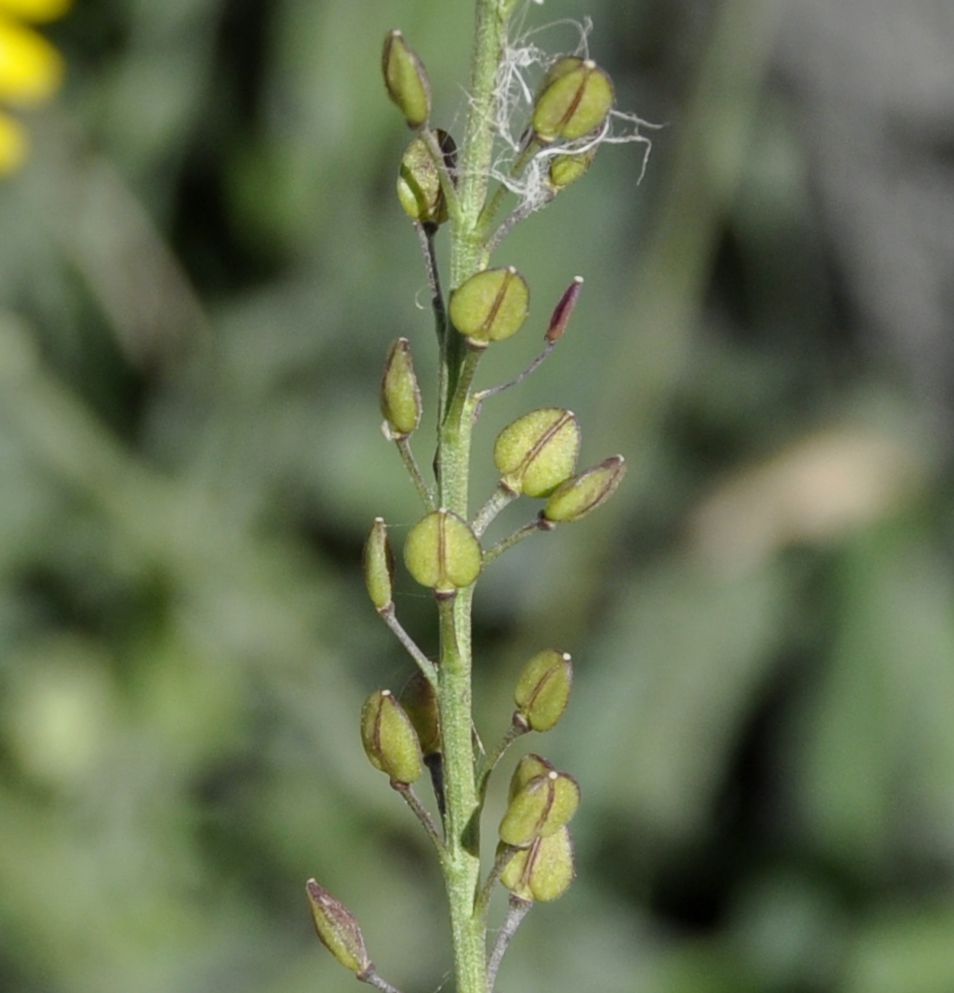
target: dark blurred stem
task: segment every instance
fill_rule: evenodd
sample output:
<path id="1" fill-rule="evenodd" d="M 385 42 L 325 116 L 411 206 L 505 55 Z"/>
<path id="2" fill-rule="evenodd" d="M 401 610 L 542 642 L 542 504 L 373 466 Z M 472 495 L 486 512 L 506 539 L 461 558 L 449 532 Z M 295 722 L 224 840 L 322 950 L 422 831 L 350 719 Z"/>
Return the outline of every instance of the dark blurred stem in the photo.
<path id="1" fill-rule="evenodd" d="M 443 357 L 445 349 L 445 339 L 448 332 L 448 323 L 434 241 L 437 231 L 435 225 L 415 223 L 415 228 L 417 232 L 424 261 L 435 324 L 435 329 L 440 353 Z M 439 366 L 439 422 L 443 419 L 447 401 L 447 385 L 446 364 L 442 361 Z"/>
<path id="2" fill-rule="evenodd" d="M 425 507 L 429 511 L 434 510 L 436 506 L 434 493 L 423 477 L 416 459 L 411 448 L 409 436 L 395 437 L 395 442 L 406 469 Z"/>
<path id="3" fill-rule="evenodd" d="M 515 896 L 511 896 L 506 919 L 498 934 L 488 963 L 487 974 L 487 987 L 488 993 L 494 993 L 497 975 L 503 958 L 511 942 L 523 920 L 534 904 Z"/>
<path id="4" fill-rule="evenodd" d="M 430 814 L 423 806 L 410 784 L 392 781 L 391 786 L 403 799 L 422 825 L 433 843 L 442 865 L 446 857 L 447 852 L 443 841 Z"/>
<path id="5" fill-rule="evenodd" d="M 397 619 L 393 602 L 377 612 L 381 618 L 413 659 L 429 683 L 436 688 L 438 684 L 437 671 L 433 661 L 426 656 L 406 631 Z"/>
<path id="6" fill-rule="evenodd" d="M 444 787 L 443 758 L 440 751 L 424 757 L 424 761 L 429 771 L 439 814 L 443 823 L 446 813 L 446 804 Z"/>
<path id="7" fill-rule="evenodd" d="M 433 129 L 423 128 L 421 134 L 437 170 L 442 191 L 446 203 L 449 216 L 455 220 L 460 218 L 461 206 L 456 187 L 448 169 L 445 154 Z"/>

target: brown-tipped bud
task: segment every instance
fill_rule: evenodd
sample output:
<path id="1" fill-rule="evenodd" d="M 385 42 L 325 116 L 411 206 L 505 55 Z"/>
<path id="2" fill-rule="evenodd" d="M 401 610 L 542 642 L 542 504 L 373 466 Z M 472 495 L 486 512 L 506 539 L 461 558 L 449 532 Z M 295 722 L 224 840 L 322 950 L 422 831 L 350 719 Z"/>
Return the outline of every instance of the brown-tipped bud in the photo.
<path id="1" fill-rule="evenodd" d="M 437 594 L 451 594 L 457 589 L 471 585 L 478 578 L 482 563 L 482 552 L 478 541 L 468 525 L 455 514 L 445 509 L 440 509 L 427 515 L 413 527 L 406 540 L 404 548 L 405 563 L 413 578 L 422 585 L 434 589 Z"/>
<path id="2" fill-rule="evenodd" d="M 519 715 L 533 731 L 542 732 L 550 730 L 558 723 L 566 709 L 572 685 L 573 669 L 571 655 L 553 650 L 546 650 L 537 654 L 529 660 L 519 678 L 514 697 Z"/>
<path id="3" fill-rule="evenodd" d="M 397 183 L 397 194 L 402 207 L 411 219 L 422 224 L 440 225 L 447 220 L 447 207 L 438 168 L 423 138 L 415 138 L 407 148 L 402 158 Z M 452 137 L 445 131 L 436 128 L 435 133 L 443 154 L 444 164 L 452 176 L 456 165 L 456 146 Z"/>
<path id="4" fill-rule="evenodd" d="M 386 36 L 382 56 L 382 71 L 389 96 L 402 112 L 409 127 L 417 128 L 427 123 L 430 115 L 431 101 L 430 84 L 427 73 L 420 59 L 408 45 L 399 30 L 393 30 Z"/>
<path id="5" fill-rule="evenodd" d="M 596 157 L 597 147 L 594 146 L 586 151 L 579 153 L 570 153 L 553 157 L 549 169 L 548 177 L 551 188 L 557 193 L 562 191 L 576 182 L 586 174 Z"/>
<path id="6" fill-rule="evenodd" d="M 385 610 L 392 604 L 392 592 L 394 569 L 394 558 L 387 535 L 387 526 L 382 518 L 378 517 L 374 521 L 364 548 L 363 560 L 365 581 L 369 596 L 377 611 Z"/>
<path id="7" fill-rule="evenodd" d="M 394 440 L 407 437 L 417 429 L 422 415 L 422 405 L 420 389 L 414 368 L 408 339 L 402 337 L 397 339 L 390 349 L 386 363 L 380 391 L 380 407 L 385 420 L 385 432 Z"/>
<path id="8" fill-rule="evenodd" d="M 574 865 L 572 844 L 568 828 L 563 827 L 552 835 L 536 839 L 528 849 L 516 851 L 502 872 L 500 878 L 501 883 L 515 895 L 525 900 L 548 902 L 556 899 L 564 893 L 574 878 Z"/>
<path id="9" fill-rule="evenodd" d="M 476 347 L 484 347 L 491 342 L 504 340 L 517 333 L 527 318 L 529 307 L 529 288 L 525 280 L 513 266 L 502 268 L 490 269 L 477 273 L 451 293 L 449 308 L 450 317 L 454 327 Z"/>
<path id="10" fill-rule="evenodd" d="M 417 735 L 408 716 L 389 690 L 381 690 L 372 694 L 363 705 L 361 716 L 361 734 L 363 746 L 372 765 L 389 776 L 392 782 L 406 784 L 415 782 L 423 772 L 421 750 Z"/>
<path id="11" fill-rule="evenodd" d="M 440 720 L 437 694 L 432 684 L 418 671 L 410 679 L 400 694 L 400 701 L 418 736 L 422 753 L 425 758 L 441 752 Z"/>
<path id="12" fill-rule="evenodd" d="M 573 57 L 563 57 L 551 68 L 535 101 L 532 125 L 536 138 L 544 144 L 559 140 L 570 141 L 578 139 L 599 128 L 607 118 L 614 101 L 614 88 L 609 76 L 592 61 Z"/>
<path id="13" fill-rule="evenodd" d="M 579 805 L 580 795 L 579 786 L 574 778 L 565 773 L 550 770 L 546 774 L 535 777 L 523 786 L 512 798 L 500 825 L 499 832 L 500 839 L 507 844 L 521 848 L 529 846 L 537 837 L 547 837 L 571 821 Z"/>
<path id="14" fill-rule="evenodd" d="M 559 341 L 565 333 L 580 295 L 584 281 L 582 276 L 575 276 L 570 285 L 564 293 L 553 312 L 545 337 L 547 342 L 552 345 Z"/>
<path id="15" fill-rule="evenodd" d="M 554 523 L 571 523 L 579 520 L 608 500 L 618 487 L 625 473 L 625 462 L 622 456 L 613 456 L 567 481 L 552 492 L 541 515 L 544 520 Z"/>
<path id="16" fill-rule="evenodd" d="M 342 966 L 360 977 L 374 967 L 368 956 L 362 931 L 352 913 L 339 901 L 312 878 L 306 882 L 306 890 L 316 930 L 320 940 Z"/>
<path id="17" fill-rule="evenodd" d="M 542 408 L 525 415 L 505 428 L 497 438 L 494 450 L 494 461 L 501 474 L 503 485 L 514 493 L 537 497 L 545 497 L 574 473 L 580 445 L 580 429 L 573 412 L 557 408 Z"/>

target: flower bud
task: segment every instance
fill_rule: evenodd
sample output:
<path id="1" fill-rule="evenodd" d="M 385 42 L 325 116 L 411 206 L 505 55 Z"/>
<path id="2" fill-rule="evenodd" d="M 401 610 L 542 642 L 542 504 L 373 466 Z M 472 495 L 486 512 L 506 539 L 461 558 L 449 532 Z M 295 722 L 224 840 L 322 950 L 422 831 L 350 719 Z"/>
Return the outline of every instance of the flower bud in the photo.
<path id="1" fill-rule="evenodd" d="M 537 838 L 528 849 L 516 851 L 501 873 L 500 882 L 520 899 L 544 902 L 555 900 L 565 892 L 574 877 L 573 849 L 568 828 L 563 827 L 550 836 Z"/>
<path id="2" fill-rule="evenodd" d="M 580 429 L 573 413 L 559 408 L 542 408 L 525 415 L 505 428 L 497 438 L 494 449 L 494 461 L 502 477 L 501 482 L 514 493 L 537 497 L 545 497 L 574 473 L 580 443 Z"/>
<path id="3" fill-rule="evenodd" d="M 516 767 L 512 776 L 508 792 L 508 800 L 512 800 L 520 790 L 534 778 L 546 775 L 551 771 L 555 771 L 555 767 L 540 755 L 533 753 L 529 753 L 522 758 Z"/>
<path id="4" fill-rule="evenodd" d="M 551 162 L 548 175 L 550 186 L 556 192 L 561 192 L 584 176 L 588 171 L 596 156 L 597 148 L 593 147 L 584 152 L 554 156 Z"/>
<path id="5" fill-rule="evenodd" d="M 476 580 L 481 570 L 482 552 L 479 543 L 468 525 L 454 513 L 441 508 L 427 515 L 413 527 L 405 542 L 404 557 L 407 568 L 415 580 L 422 585 L 434 589 L 437 594 L 449 594 L 460 588 L 468 586 Z"/>
<path id="6" fill-rule="evenodd" d="M 363 746 L 372 765 L 389 776 L 392 782 L 407 784 L 415 782 L 422 774 L 422 758 L 420 745 L 414 728 L 408 716 L 389 690 L 380 690 L 371 695 L 364 704 L 361 715 L 361 734 Z"/>
<path id="7" fill-rule="evenodd" d="M 421 60 L 407 44 L 400 30 L 393 30 L 386 36 L 382 56 L 382 69 L 389 96 L 402 112 L 409 127 L 418 128 L 427 123 L 430 114 L 431 98 L 429 79 Z"/>
<path id="8" fill-rule="evenodd" d="M 400 694 L 400 701 L 418 736 L 422 753 L 425 758 L 441 752 L 440 718 L 436 692 L 432 684 L 418 670 L 410 679 Z"/>
<path id="9" fill-rule="evenodd" d="M 387 357 L 380 393 L 380 407 L 385 420 L 385 433 L 393 440 L 407 437 L 416 430 L 421 420 L 422 410 L 421 394 L 413 363 L 408 339 L 401 337 L 394 342 Z"/>
<path id="10" fill-rule="evenodd" d="M 580 793 L 577 781 L 567 774 L 551 770 L 545 774 L 534 777 L 519 790 L 511 800 L 499 828 L 499 837 L 507 844 L 521 848 L 529 846 L 535 838 L 553 834 L 571 820 L 579 805 Z"/>
<path id="11" fill-rule="evenodd" d="M 407 148 L 402 158 L 397 184 L 397 195 L 404 210 L 411 219 L 422 224 L 440 225 L 447 220 L 447 206 L 440 180 L 439 170 L 423 138 L 415 138 Z M 442 150 L 445 165 L 452 174 L 456 163 L 456 145 L 448 133 L 437 128 L 435 134 Z"/>
<path id="12" fill-rule="evenodd" d="M 382 517 L 376 517 L 364 547 L 363 565 L 365 581 L 369 596 L 377 611 L 383 611 L 392 604 L 392 589 L 394 570 L 394 559 L 387 536 L 387 526 Z"/>
<path id="13" fill-rule="evenodd" d="M 583 277 L 575 276 L 573 280 L 559 301 L 551 317 L 545 337 L 548 344 L 555 345 L 564 335 L 582 290 Z"/>
<path id="14" fill-rule="evenodd" d="M 342 966 L 360 977 L 373 967 L 368 956 L 362 931 L 355 918 L 346 907 L 313 879 L 309 879 L 306 884 L 306 890 L 316 930 L 320 940 Z"/>
<path id="15" fill-rule="evenodd" d="M 557 61 L 550 70 L 535 101 L 532 125 L 536 137 L 540 142 L 549 143 L 558 140 L 570 141 L 578 139 L 600 127 L 608 115 L 614 101 L 613 85 L 608 75 L 591 60 L 584 60 L 577 57 L 564 57 Z"/>
<path id="16" fill-rule="evenodd" d="M 567 706 L 571 689 L 573 672 L 571 655 L 553 650 L 545 650 L 532 657 L 525 667 L 518 681 L 514 697 L 518 712 L 533 731 L 542 732 L 552 729 L 560 720 Z"/>
<path id="17" fill-rule="evenodd" d="M 476 347 L 484 347 L 492 341 L 502 341 L 512 336 L 521 328 L 527 317 L 529 305 L 529 289 L 525 280 L 513 266 L 504 268 L 488 269 L 474 275 L 451 293 L 449 308 L 450 317 L 454 327 Z"/>
<path id="18" fill-rule="evenodd" d="M 615 492 L 625 473 L 625 463 L 622 456 L 614 456 L 568 480 L 552 492 L 541 515 L 545 521 L 556 523 L 576 522 L 604 503 Z"/>

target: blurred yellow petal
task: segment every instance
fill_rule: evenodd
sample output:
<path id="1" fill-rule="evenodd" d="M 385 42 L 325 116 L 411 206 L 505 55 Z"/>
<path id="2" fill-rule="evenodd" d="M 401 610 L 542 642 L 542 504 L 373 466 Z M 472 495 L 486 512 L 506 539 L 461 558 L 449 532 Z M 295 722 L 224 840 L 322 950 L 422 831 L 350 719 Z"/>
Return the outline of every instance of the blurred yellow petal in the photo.
<path id="1" fill-rule="evenodd" d="M 19 25 L 0 14 L 0 100 L 21 105 L 40 103 L 49 98 L 59 86 L 64 72 L 63 60 L 54 47 L 34 31 Z"/>
<path id="2" fill-rule="evenodd" d="M 55 20 L 63 16 L 72 5 L 72 0 L 0 0 L 0 13 L 34 23 L 41 23 Z"/>
<path id="3" fill-rule="evenodd" d="M 18 169 L 25 159 L 28 143 L 26 134 L 18 122 L 6 115 L 0 114 L 0 175 L 8 174 Z"/>

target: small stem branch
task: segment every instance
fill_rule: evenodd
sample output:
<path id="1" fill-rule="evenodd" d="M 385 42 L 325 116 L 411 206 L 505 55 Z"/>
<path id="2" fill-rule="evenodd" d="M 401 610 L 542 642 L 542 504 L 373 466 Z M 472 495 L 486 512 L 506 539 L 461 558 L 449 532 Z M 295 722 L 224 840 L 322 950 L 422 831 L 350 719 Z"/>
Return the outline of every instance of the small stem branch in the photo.
<path id="1" fill-rule="evenodd" d="M 496 766 L 514 741 L 530 730 L 529 726 L 519 714 L 515 713 L 510 727 L 493 752 L 487 756 L 482 766 L 478 782 L 478 789 L 482 800 L 485 796 L 489 779 Z"/>
<path id="2" fill-rule="evenodd" d="M 392 781 L 391 785 L 394 790 L 399 793 L 424 828 L 434 845 L 440 861 L 444 863 L 447 853 L 445 846 L 429 813 L 423 806 L 410 784 Z"/>
<path id="3" fill-rule="evenodd" d="M 542 200 L 524 203 L 515 208 L 501 223 L 487 242 L 487 252 L 492 253 L 498 248 L 514 229 L 515 227 L 537 211 L 542 209 L 554 200 L 555 193 L 548 193 Z"/>
<path id="4" fill-rule="evenodd" d="M 433 661 L 426 656 L 406 631 L 397 619 L 393 602 L 378 611 L 379 615 L 418 666 L 424 676 L 432 686 L 437 687 L 438 683 L 437 669 Z"/>
<path id="5" fill-rule="evenodd" d="M 482 211 L 478 223 L 481 230 L 486 232 L 505 197 L 510 191 L 506 184 L 500 183 L 493 196 Z M 515 161 L 510 171 L 511 177 L 518 177 L 539 148 L 535 140 L 531 139 Z"/>
<path id="6" fill-rule="evenodd" d="M 474 398 L 477 403 L 477 413 L 485 400 L 520 384 L 536 371 L 551 354 L 556 346 L 556 342 L 548 342 L 543 351 L 528 365 L 526 369 L 513 379 L 497 386 L 482 390 L 474 394 Z"/>
<path id="7" fill-rule="evenodd" d="M 434 241 L 437 229 L 432 225 L 424 225 L 416 223 L 415 228 L 417 232 L 425 265 L 432 309 L 435 321 L 435 330 L 441 357 L 439 365 L 439 397 L 438 424 L 442 421 L 446 409 L 447 397 L 447 372 L 444 358 L 446 337 L 448 329 L 448 323 Z"/>
<path id="8" fill-rule="evenodd" d="M 518 849 L 512 846 L 504 846 L 497 856 L 490 872 L 475 901 L 474 914 L 481 918 L 485 916 L 494 887 L 505 869 L 516 853 Z"/>
<path id="9" fill-rule="evenodd" d="M 424 761 L 429 771 L 438 811 L 443 824 L 446 818 L 446 805 L 443 768 L 443 755 L 438 752 L 425 757 Z"/>
<path id="10" fill-rule="evenodd" d="M 367 984 L 384 993 L 402 993 L 399 989 L 386 981 L 377 973 L 372 965 L 368 970 L 356 976 L 357 979 Z"/>
<path id="11" fill-rule="evenodd" d="M 551 530 L 551 527 L 537 518 L 522 527 L 506 538 L 501 540 L 484 553 L 483 561 L 485 567 L 505 552 L 537 532 Z"/>
<path id="12" fill-rule="evenodd" d="M 436 505 L 434 492 L 424 479 L 416 459 L 411 448 L 409 436 L 395 437 L 395 443 L 410 478 L 427 510 L 434 510 Z"/>
<path id="13" fill-rule="evenodd" d="M 471 526 L 472 531 L 479 539 L 487 528 L 504 508 L 519 496 L 501 482 L 476 516 Z"/>
<path id="14" fill-rule="evenodd" d="M 508 948 L 523 920 L 532 907 L 533 903 L 511 895 L 507 916 L 502 927 L 498 933 L 489 961 L 487 971 L 487 987 L 488 993 L 494 993 L 496 980 L 500 965 Z"/>

